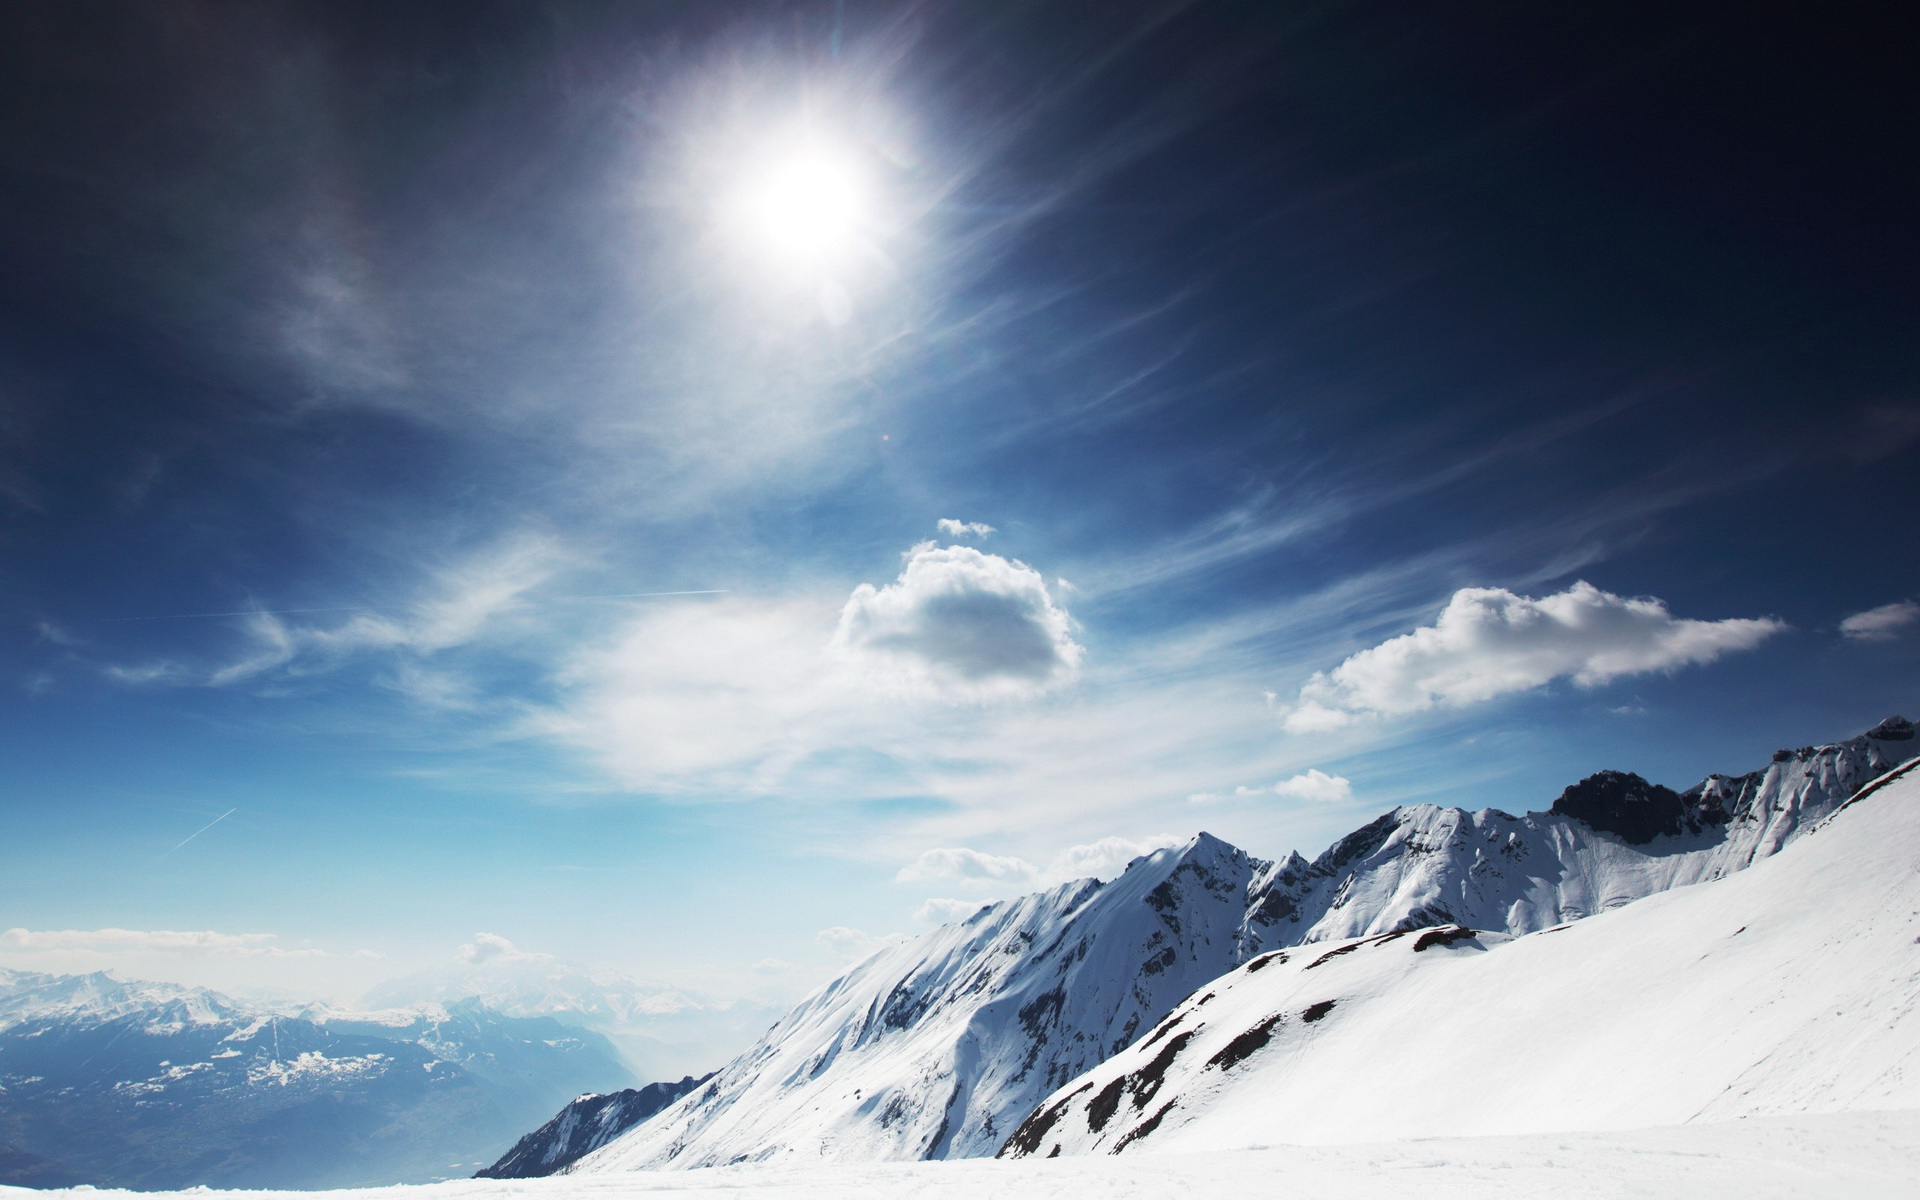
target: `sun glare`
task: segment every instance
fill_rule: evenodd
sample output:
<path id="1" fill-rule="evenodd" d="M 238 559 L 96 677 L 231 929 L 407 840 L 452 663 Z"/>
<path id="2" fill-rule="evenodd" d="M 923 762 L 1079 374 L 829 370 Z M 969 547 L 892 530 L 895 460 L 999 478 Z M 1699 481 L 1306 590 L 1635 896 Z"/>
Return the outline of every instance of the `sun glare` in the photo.
<path id="1" fill-rule="evenodd" d="M 765 250 L 796 265 L 824 266 L 846 257 L 856 244 L 868 213 L 868 197 L 861 176 L 849 163 L 823 151 L 807 151 L 778 163 L 756 177 L 744 190 L 739 203 L 745 232 Z"/>

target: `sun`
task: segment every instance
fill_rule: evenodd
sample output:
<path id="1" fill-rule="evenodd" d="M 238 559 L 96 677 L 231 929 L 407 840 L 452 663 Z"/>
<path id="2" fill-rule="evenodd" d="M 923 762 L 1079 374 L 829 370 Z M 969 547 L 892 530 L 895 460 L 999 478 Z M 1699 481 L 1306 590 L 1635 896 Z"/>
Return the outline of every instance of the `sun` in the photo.
<path id="1" fill-rule="evenodd" d="M 779 159 L 749 177 L 739 193 L 736 211 L 743 231 L 761 250 L 795 266 L 824 267 L 844 259 L 856 248 L 871 211 L 867 183 L 851 161 L 830 151 L 811 147 Z"/>

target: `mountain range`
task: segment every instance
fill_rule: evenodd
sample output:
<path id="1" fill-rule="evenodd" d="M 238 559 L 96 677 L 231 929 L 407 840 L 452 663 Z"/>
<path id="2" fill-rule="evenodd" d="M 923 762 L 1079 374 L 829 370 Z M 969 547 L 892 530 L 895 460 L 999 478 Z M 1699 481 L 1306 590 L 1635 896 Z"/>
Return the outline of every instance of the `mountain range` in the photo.
<path id="1" fill-rule="evenodd" d="M 1617 911 L 1516 939 L 1453 925 L 1335 941 L 1262 954 L 1183 1004 L 1142 1040 L 1054 1093 L 1007 1142 L 1005 1157 L 1120 1153 L 1147 1147 L 1173 1153 L 1210 1153 L 1282 1141 L 1295 1144 L 1634 1128 L 1778 1115 L 1920 1107 L 1920 968 L 1920 763 L 1908 763 L 1776 855 L 1734 876 L 1658 894 Z"/>
<path id="2" fill-rule="evenodd" d="M 1315 857 L 1265 862 L 1204 833 L 1182 846 L 1141 857 L 1110 884 L 1088 879 L 985 907 L 963 921 L 881 951 L 801 1002 L 748 1050 L 676 1104 L 573 1165 L 580 1172 L 707 1166 L 737 1162 L 955 1158 L 993 1155 L 1047 1096 L 1133 1044 L 1200 988 L 1272 951 L 1449 925 L 1505 937 L 1547 930 L 1687 884 L 1725 878 L 1775 854 L 1832 813 L 1864 784 L 1915 755 L 1914 728 L 1897 716 L 1846 742 L 1779 751 L 1765 767 L 1740 776 L 1714 775 L 1679 793 L 1618 771 L 1598 774 L 1570 787 L 1545 811 L 1517 815 L 1419 805 L 1395 808 Z"/>
<path id="3" fill-rule="evenodd" d="M 200 988 L 120 980 L 109 974 L 57 975 L 0 970 L 0 1183 L 48 1186 L 78 1183 L 146 1189 L 196 1186 L 307 1188 L 427 1180 L 471 1173 L 561 1103 L 577 1094 L 632 1082 L 632 1075 L 604 1037 L 542 1017 L 512 1017 L 472 1001 L 375 1012 L 261 1006 Z"/>

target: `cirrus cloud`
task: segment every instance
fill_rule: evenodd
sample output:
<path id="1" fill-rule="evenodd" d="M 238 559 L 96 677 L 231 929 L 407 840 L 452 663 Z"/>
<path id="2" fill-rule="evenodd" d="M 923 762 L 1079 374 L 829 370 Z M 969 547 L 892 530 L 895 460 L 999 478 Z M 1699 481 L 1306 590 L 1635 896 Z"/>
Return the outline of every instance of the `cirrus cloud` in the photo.
<path id="1" fill-rule="evenodd" d="M 1480 702 L 1568 678 L 1581 687 L 1597 686 L 1615 678 L 1710 662 L 1728 652 L 1749 649 L 1788 627 L 1775 617 L 1707 621 L 1677 618 L 1655 597 L 1625 598 L 1580 581 L 1562 593 L 1535 599 L 1498 588 L 1470 588 L 1457 591 L 1434 623 L 1356 653 L 1330 671 L 1316 673 L 1300 690 L 1298 702 L 1286 710 L 1285 727 L 1294 732 L 1322 731 L 1346 725 L 1361 716 L 1393 715 Z"/>
<path id="2" fill-rule="evenodd" d="M 836 654 L 886 690 L 929 692 L 949 700 L 982 700 L 1038 694 L 1076 679 L 1084 650 L 1074 639 L 1070 615 L 1054 601 L 1041 574 L 1024 563 L 970 548 L 923 542 L 911 548 L 899 579 L 883 588 L 861 583 L 844 604 L 832 645 Z"/>
<path id="3" fill-rule="evenodd" d="M 298 958 L 327 956 L 319 949 L 290 949 L 276 945 L 277 934 L 230 934 L 213 931 L 143 930 L 108 928 L 93 930 L 31 930 L 16 927 L 0 932 L 0 951 L 98 955 L 118 953 L 155 954 L 201 957 L 214 956 Z"/>

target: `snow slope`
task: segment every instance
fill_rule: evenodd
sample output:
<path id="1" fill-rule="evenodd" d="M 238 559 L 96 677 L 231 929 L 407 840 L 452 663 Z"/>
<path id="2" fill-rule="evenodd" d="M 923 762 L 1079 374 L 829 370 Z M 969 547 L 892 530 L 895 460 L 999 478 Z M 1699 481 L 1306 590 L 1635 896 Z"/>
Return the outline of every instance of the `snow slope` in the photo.
<path id="1" fill-rule="evenodd" d="M 1208 1152 L 1280 1141 L 1308 1143 L 1638 1127 L 1798 1113 L 1920 1107 L 1920 772 L 1912 763 L 1863 793 L 1784 851 L 1732 876 L 1656 895 L 1614 912 L 1514 940 L 1451 926 L 1298 948 L 1257 958 L 1180 1007 L 1146 1038 L 1050 1097 L 1008 1142 L 1008 1156 L 1133 1152 Z"/>
<path id="2" fill-rule="evenodd" d="M 1060 1200 L 1064 1197 L 1099 1197 L 1103 1200 L 1188 1200 L 1192 1197 L 1299 1197 L 1303 1200 L 1616 1200 L 1628 1196 L 1649 1200 L 1892 1200 L 1920 1195 L 1920 1112 L 1779 1118 L 1634 1131 L 1260 1149 L 1197 1155 L 1122 1155 L 1044 1160 L 739 1166 L 705 1171 L 584 1175 L 509 1181 L 480 1180 L 331 1193 L 330 1200 L 954 1200 Z M 2 1200 L 107 1200 L 103 1192 L 46 1193 L 0 1188 Z M 249 1192 L 233 1200 L 311 1200 L 311 1193 Z M 168 1194 L 140 1193 L 137 1200 L 173 1200 Z M 221 1193 L 196 1192 L 192 1200 L 217 1200 Z"/>
<path id="3" fill-rule="evenodd" d="M 1108 885 L 1088 879 L 995 906 L 872 957 L 808 998 L 703 1088 L 571 1168 L 583 1172 L 707 1166 L 743 1161 L 920 1159 L 990 1155 L 1049 1092 L 1130 1044 L 1197 988 L 1267 949 L 1454 921 L 1516 932 L 1538 930 L 1689 882 L 1723 876 L 1773 852 L 1871 778 L 1916 751 L 1912 727 L 1895 717 L 1864 736 L 1825 747 L 1781 751 L 1766 768 L 1741 777 L 1715 776 L 1678 795 L 1626 776 L 1588 780 L 1562 798 L 1588 818 L 1552 812 L 1523 815 L 1417 806 L 1394 809 L 1309 862 L 1297 855 L 1266 863 L 1203 833 L 1183 847 L 1142 857 Z M 1637 833 L 1670 827 L 1638 846 L 1592 822 Z"/>

